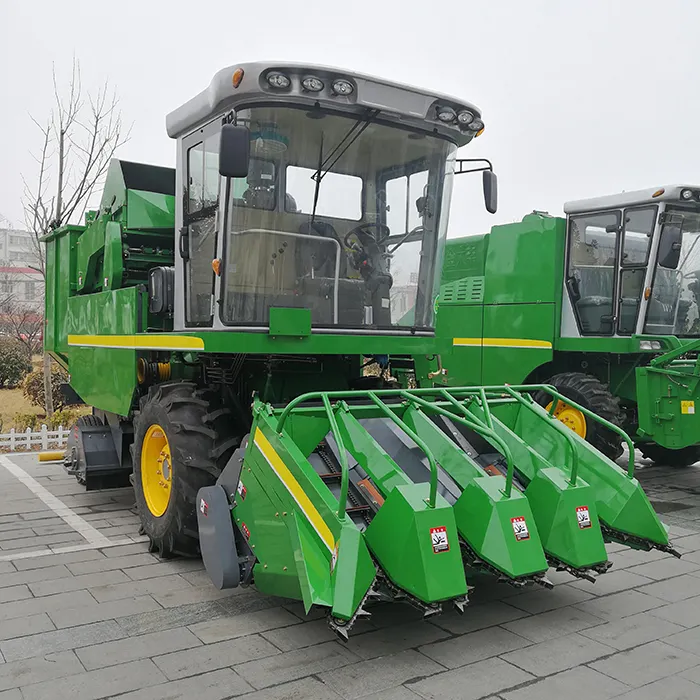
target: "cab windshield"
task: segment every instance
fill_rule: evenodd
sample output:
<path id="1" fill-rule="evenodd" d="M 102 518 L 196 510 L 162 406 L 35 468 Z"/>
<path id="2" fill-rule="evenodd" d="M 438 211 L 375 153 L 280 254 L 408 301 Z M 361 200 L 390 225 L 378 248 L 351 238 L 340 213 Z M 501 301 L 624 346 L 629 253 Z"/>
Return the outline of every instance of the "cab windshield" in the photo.
<path id="1" fill-rule="evenodd" d="M 289 107 L 257 107 L 237 112 L 237 123 L 246 125 L 250 131 L 251 157 L 247 178 L 230 180 L 227 205 L 221 316 L 224 324 L 268 325 L 270 307 L 310 308 L 313 326 L 363 329 L 430 328 L 433 324 L 433 308 L 439 282 L 436 273 L 442 261 L 454 167 L 456 145 L 439 138 L 378 123 L 374 110 L 352 117 Z"/>
<path id="2" fill-rule="evenodd" d="M 644 331 L 650 334 L 700 337 L 700 211 L 679 207 L 669 207 L 665 212 L 659 248 L 659 259 L 656 268 Z"/>

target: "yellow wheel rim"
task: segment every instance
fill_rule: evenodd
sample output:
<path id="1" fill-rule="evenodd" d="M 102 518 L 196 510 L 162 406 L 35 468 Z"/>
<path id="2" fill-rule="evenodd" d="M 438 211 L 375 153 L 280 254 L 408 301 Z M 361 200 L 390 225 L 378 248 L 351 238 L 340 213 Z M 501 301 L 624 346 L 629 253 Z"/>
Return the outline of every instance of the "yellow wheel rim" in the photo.
<path id="1" fill-rule="evenodd" d="M 172 479 L 172 463 L 169 443 L 164 430 L 158 424 L 154 424 L 149 427 L 144 438 L 141 453 L 141 478 L 145 500 L 151 514 L 156 517 L 161 517 L 166 511 L 171 497 Z"/>
<path id="2" fill-rule="evenodd" d="M 561 401 L 559 401 L 553 415 L 560 421 L 582 438 L 586 438 L 587 427 L 585 415 L 579 410 Z M 548 411 L 552 408 L 552 401 L 545 407 Z"/>

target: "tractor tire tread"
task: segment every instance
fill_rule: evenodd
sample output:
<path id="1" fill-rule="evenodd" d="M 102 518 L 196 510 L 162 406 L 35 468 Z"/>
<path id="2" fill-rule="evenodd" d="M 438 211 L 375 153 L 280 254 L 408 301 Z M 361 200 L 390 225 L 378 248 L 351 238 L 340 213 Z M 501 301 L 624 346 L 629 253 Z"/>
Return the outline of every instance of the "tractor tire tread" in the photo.
<path id="1" fill-rule="evenodd" d="M 173 381 L 150 387 L 147 395 L 141 398 L 138 411 L 134 417 L 134 441 L 131 450 L 134 466 L 134 486 L 143 529 L 149 540 L 149 550 L 164 558 L 179 556 L 194 557 L 200 554 L 197 532 L 196 496 L 201 487 L 213 484 L 240 441 L 228 413 L 219 411 L 220 403 L 219 393 L 211 389 L 203 389 L 194 383 Z M 148 426 L 158 421 L 154 413 L 161 416 L 171 450 L 173 482 L 170 502 L 164 515 L 156 519 L 147 508 L 140 477 L 140 446 Z"/>
<path id="2" fill-rule="evenodd" d="M 605 384 L 594 376 L 579 372 L 564 372 L 553 375 L 545 383 L 553 386 L 561 393 L 592 411 L 602 418 L 618 426 L 622 425 L 623 417 L 619 403 L 619 398 L 613 395 Z M 610 459 L 614 461 L 622 455 L 623 451 L 622 441 L 619 435 L 586 418 L 587 430 L 587 441 Z M 535 399 L 542 405 L 547 405 L 551 398 L 544 392 L 539 392 Z"/>
<path id="3" fill-rule="evenodd" d="M 648 459 L 661 466 L 668 466 L 676 468 L 681 468 L 691 466 L 700 460 L 700 445 L 692 445 L 678 449 L 672 449 L 663 447 L 655 443 L 641 443 L 636 446 L 647 460 Z"/>

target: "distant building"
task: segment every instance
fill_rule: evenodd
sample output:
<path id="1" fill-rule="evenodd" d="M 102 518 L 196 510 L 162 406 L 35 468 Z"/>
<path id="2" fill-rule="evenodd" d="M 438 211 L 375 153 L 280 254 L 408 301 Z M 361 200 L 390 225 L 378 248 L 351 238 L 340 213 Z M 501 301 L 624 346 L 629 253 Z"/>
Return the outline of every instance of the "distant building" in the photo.
<path id="1" fill-rule="evenodd" d="M 26 307 L 35 307 L 40 311 L 43 305 L 44 287 L 44 280 L 40 270 L 40 263 L 37 256 L 36 245 L 30 232 L 13 229 L 6 229 L 0 228 L 0 303 L 6 307 L 12 304 L 19 304 Z"/>

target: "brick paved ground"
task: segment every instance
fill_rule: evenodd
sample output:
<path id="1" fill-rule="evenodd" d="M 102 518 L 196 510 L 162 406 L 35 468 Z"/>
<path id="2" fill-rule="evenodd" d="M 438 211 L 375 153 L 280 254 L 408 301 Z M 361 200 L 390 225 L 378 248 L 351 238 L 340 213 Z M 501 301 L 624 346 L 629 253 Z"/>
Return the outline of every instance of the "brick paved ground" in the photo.
<path id="1" fill-rule="evenodd" d="M 220 700 L 241 695 L 249 700 L 432 699 L 546 700 L 570 697 L 595 699 L 670 700 L 700 699 L 700 465 L 686 470 L 642 469 L 638 473 L 658 511 L 671 526 L 675 543 L 685 555 L 681 561 L 656 553 L 638 553 L 611 546 L 614 568 L 594 585 L 554 572 L 555 589 L 518 592 L 487 579 L 478 581 L 465 615 L 450 613 L 425 623 L 410 609 L 396 605 L 377 608 L 371 622 L 361 623 L 347 645 L 337 642 L 319 615 L 304 616 L 300 604 L 259 594 L 250 588 L 220 593 L 210 585 L 199 561 L 157 561 L 137 535 L 137 522 L 129 490 L 87 494 L 55 464 L 39 465 L 31 455 L 11 459 L 96 530 L 81 534 L 59 517 L 0 463 L 0 700 L 95 700 L 114 696 L 124 700 Z M 106 541 L 129 544 L 88 549 Z"/>

